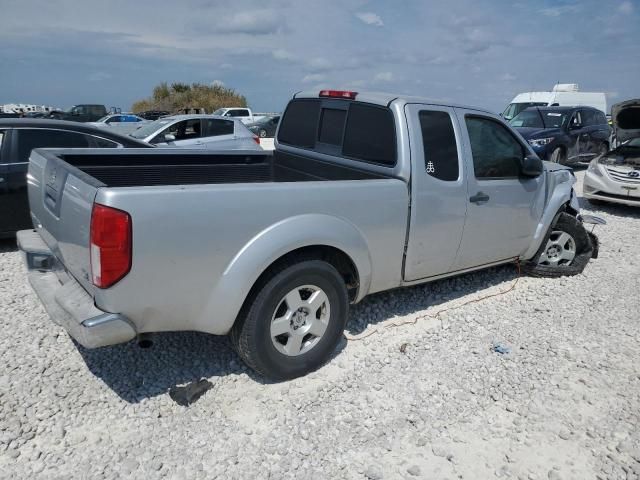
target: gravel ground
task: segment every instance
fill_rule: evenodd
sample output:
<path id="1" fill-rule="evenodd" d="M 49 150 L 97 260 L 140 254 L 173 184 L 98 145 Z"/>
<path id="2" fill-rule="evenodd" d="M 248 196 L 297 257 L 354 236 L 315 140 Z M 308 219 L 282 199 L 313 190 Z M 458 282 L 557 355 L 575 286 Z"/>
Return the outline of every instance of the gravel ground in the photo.
<path id="1" fill-rule="evenodd" d="M 635 479 L 640 477 L 640 330 L 639 326 L 640 294 L 640 211 L 609 205 L 595 211 L 610 223 L 597 229 L 603 246 L 600 258 L 590 263 L 582 276 L 551 280 L 522 277 L 511 292 L 445 312 L 438 320 L 427 318 L 344 344 L 331 363 L 305 378 L 272 385 L 245 369 L 224 338 L 189 333 L 160 335 L 153 350 L 141 350 L 131 344 L 88 352 L 75 345 L 62 329 L 51 323 L 27 284 L 20 256 L 10 243 L 3 244 L 0 256 L 0 478 L 248 478 L 361 479 L 402 478 Z M 391 318 L 408 320 L 509 288 L 518 276 L 514 267 L 505 267 L 418 287 L 373 296 L 352 309 L 351 334 Z M 212 387 L 190 407 L 179 406 L 168 393 L 169 388 L 205 377 Z M 491 348 L 497 344 L 511 351 L 501 355 Z"/>

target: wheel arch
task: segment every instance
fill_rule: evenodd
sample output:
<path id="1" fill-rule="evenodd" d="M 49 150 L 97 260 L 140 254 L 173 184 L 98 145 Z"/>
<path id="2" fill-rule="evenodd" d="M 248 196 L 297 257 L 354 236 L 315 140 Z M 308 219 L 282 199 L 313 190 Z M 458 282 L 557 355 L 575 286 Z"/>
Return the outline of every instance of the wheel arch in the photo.
<path id="1" fill-rule="evenodd" d="M 352 224 L 341 218 L 320 214 L 308 214 L 286 219 L 261 231 L 241 247 L 227 266 L 223 274 L 214 287 L 211 297 L 199 323 L 209 322 L 209 327 L 205 331 L 222 334 L 228 333 L 235 322 L 242 308 L 252 297 L 268 274 L 284 262 L 290 262 L 294 257 L 322 259 L 335 267 L 344 279 L 348 289 L 350 301 L 356 302 L 362 299 L 368 291 L 371 282 L 372 268 L 368 245 L 361 232 Z M 210 324 L 215 317 L 215 326 Z"/>

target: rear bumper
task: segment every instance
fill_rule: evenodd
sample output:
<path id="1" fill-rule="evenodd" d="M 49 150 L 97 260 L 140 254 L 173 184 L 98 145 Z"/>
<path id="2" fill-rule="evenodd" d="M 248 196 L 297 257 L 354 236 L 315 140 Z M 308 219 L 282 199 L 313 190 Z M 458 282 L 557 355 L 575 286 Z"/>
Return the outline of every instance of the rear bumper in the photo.
<path id="1" fill-rule="evenodd" d="M 36 231 L 24 230 L 17 233 L 17 245 L 23 253 L 28 271 L 29 282 L 52 320 L 61 326 L 79 343 L 86 348 L 96 348 L 126 342 L 136 337 L 135 326 L 123 315 L 101 311 L 95 306 L 93 299 L 72 276 L 59 275 L 55 272 L 61 270 L 61 265 Z"/>

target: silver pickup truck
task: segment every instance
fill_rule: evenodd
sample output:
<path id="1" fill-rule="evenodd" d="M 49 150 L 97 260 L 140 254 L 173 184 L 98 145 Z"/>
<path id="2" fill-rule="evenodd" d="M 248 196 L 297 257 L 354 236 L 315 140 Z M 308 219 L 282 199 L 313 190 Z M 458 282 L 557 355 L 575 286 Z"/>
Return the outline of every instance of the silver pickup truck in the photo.
<path id="1" fill-rule="evenodd" d="M 349 306 L 371 293 L 422 283 L 517 260 L 532 274 L 556 276 L 580 273 L 592 255 L 595 243 L 581 224 L 571 169 L 542 162 L 519 135 L 494 114 L 474 108 L 438 103 L 420 98 L 338 91 L 296 94 L 286 108 L 276 136 L 276 152 L 210 152 L 180 150 L 33 150 L 28 175 L 30 203 L 35 230 L 19 232 L 18 242 L 25 255 L 31 283 L 51 317 L 87 349 L 115 344 L 163 331 L 192 330 L 229 336 L 242 359 L 257 371 L 273 379 L 294 378 L 317 368 L 331 356 L 345 327 Z"/>

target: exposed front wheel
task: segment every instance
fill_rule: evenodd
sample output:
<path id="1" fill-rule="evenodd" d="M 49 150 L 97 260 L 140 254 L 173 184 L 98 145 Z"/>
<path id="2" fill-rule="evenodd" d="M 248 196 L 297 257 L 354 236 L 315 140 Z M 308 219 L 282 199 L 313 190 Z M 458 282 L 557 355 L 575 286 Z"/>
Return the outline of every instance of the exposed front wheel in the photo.
<path id="1" fill-rule="evenodd" d="M 238 353 L 248 366 L 265 376 L 277 380 L 291 379 L 313 371 L 327 361 L 338 344 L 346 323 L 348 312 L 348 298 L 346 286 L 342 277 L 333 266 L 323 261 L 312 259 L 283 265 L 270 273 L 255 290 L 255 297 L 247 304 L 231 332 L 231 339 Z"/>
<path id="2" fill-rule="evenodd" d="M 259 137 L 264 138 L 268 137 L 267 136 L 267 134 L 266 130 L 262 129 L 259 132 Z"/>
<path id="3" fill-rule="evenodd" d="M 542 245 L 534 257 L 523 265 L 524 272 L 534 276 L 549 277 L 556 277 L 576 275 L 582 272 L 593 255 L 593 246 L 589 235 L 579 220 L 566 213 L 561 213 L 558 219 L 551 229 Z"/>

